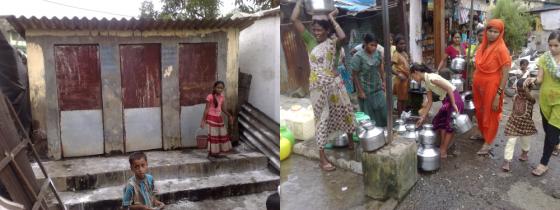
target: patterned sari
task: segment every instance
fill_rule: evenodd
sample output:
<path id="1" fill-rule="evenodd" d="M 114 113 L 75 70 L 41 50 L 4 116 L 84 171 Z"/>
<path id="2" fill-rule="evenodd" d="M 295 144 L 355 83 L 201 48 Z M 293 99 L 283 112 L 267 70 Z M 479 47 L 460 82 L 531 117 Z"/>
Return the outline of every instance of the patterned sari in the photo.
<path id="1" fill-rule="evenodd" d="M 308 49 L 312 49 L 309 53 L 310 71 L 310 97 L 312 104 L 316 121 L 316 140 L 320 148 L 323 148 L 327 141 L 328 135 L 335 131 L 343 131 L 347 133 L 353 132 L 355 128 L 354 123 L 353 107 L 347 93 L 342 79 L 334 73 L 337 70 L 334 68 L 335 60 L 337 37 L 333 35 L 315 46 L 315 40 L 309 32 L 305 30 L 303 37 Z"/>

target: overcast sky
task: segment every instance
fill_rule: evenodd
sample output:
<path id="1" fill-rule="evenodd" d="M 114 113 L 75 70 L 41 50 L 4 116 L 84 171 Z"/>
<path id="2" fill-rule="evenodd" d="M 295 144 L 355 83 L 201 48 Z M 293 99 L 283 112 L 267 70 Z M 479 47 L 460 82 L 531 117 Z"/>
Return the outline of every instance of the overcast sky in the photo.
<path id="1" fill-rule="evenodd" d="M 23 15 L 27 17 L 35 16 L 40 17 L 44 16 L 49 17 L 75 17 L 73 16 L 91 18 L 95 17 L 100 18 L 104 17 L 109 18 L 125 18 L 138 17 L 142 0 L 17 0 L 9 1 L 5 0 L 0 7 L 0 15 L 14 15 L 18 16 Z M 221 10 L 222 14 L 227 13 L 234 9 L 234 0 L 224 0 Z M 161 6 L 160 0 L 151 0 L 154 4 L 155 9 L 159 10 Z"/>

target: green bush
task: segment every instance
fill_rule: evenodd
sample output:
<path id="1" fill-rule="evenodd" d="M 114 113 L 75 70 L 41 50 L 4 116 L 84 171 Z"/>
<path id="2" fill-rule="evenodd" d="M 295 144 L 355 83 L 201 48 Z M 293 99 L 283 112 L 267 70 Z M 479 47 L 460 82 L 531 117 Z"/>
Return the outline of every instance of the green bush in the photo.
<path id="1" fill-rule="evenodd" d="M 495 7 L 491 10 L 492 18 L 497 19 L 502 19 L 505 24 L 505 34 L 504 39 L 507 45 L 511 52 L 516 52 L 520 50 L 526 44 L 527 40 L 527 35 L 532 29 L 532 24 L 534 17 L 527 12 L 527 8 L 521 5 L 520 1 L 512 0 L 498 0 Z"/>

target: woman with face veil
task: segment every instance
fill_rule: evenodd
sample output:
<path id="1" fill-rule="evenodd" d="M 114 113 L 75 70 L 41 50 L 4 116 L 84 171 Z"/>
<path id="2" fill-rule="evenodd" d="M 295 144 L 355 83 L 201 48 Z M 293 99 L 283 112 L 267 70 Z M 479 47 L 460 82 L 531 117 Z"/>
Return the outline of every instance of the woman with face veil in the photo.
<path id="1" fill-rule="evenodd" d="M 301 35 L 308 51 L 310 67 L 310 97 L 312 104 L 316 121 L 316 131 L 315 135 L 320 153 L 321 168 L 326 171 L 331 171 L 335 169 L 334 165 L 328 161 L 325 155 L 324 150 L 328 135 L 335 131 L 344 131 L 351 138 L 354 131 L 354 121 L 353 108 L 345 88 L 343 81 L 337 72 L 336 67 L 338 67 L 341 42 L 345 37 L 345 33 L 334 19 L 339 10 L 336 10 L 328 14 L 327 20 L 314 20 L 311 26 L 312 33 L 308 32 L 299 17 L 303 0 L 299 0 L 294 9 L 291 18 L 295 28 Z M 353 149 L 353 142 L 349 140 L 349 147 Z"/>
<path id="2" fill-rule="evenodd" d="M 508 73 L 511 66 L 511 59 L 509 51 L 504 41 L 505 26 L 502 20 L 498 19 L 491 19 L 488 23 L 486 30 L 485 29 L 483 40 L 476 53 L 475 60 L 476 69 L 473 76 L 473 99 L 476 109 L 475 113 L 478 122 L 478 126 L 485 141 L 484 145 L 476 154 L 483 155 L 488 154 L 491 149 L 491 145 L 496 136 L 502 114 L 503 98 L 503 92 Z"/>

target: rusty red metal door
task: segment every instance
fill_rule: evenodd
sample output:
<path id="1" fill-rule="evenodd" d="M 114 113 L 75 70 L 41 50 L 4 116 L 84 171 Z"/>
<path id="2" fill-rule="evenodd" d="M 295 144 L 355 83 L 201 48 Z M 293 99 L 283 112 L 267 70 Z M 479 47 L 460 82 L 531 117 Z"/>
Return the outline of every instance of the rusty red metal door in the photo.
<path id="1" fill-rule="evenodd" d="M 125 148 L 126 152 L 162 148 L 161 109 L 161 48 L 160 44 L 133 44 L 129 45 L 120 45 L 121 80 L 122 90 L 122 98 L 124 110 Z"/>
<path id="2" fill-rule="evenodd" d="M 102 154 L 104 150 L 103 143 L 103 134 L 102 113 L 101 80 L 99 54 L 99 50 L 97 45 L 59 45 L 54 48 L 54 56 L 57 82 L 58 102 L 60 110 L 60 120 L 62 155 L 66 157 Z"/>
<path id="3" fill-rule="evenodd" d="M 217 43 L 187 43 L 179 45 L 179 79 L 181 114 L 181 124 L 182 146 L 187 147 L 197 146 L 194 137 L 195 133 L 199 125 L 204 109 L 206 96 L 211 93 L 213 84 L 217 79 Z"/>

